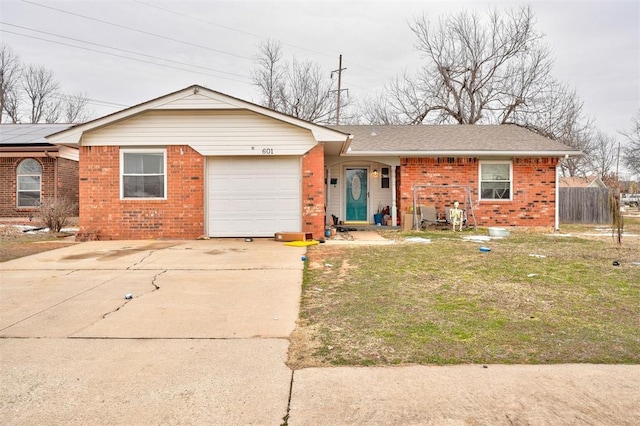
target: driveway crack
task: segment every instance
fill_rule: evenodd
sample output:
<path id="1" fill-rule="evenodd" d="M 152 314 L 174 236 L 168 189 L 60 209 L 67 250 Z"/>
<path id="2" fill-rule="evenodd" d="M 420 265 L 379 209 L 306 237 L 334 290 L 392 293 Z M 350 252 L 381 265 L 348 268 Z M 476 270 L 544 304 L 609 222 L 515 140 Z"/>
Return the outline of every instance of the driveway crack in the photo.
<path id="1" fill-rule="evenodd" d="M 151 285 L 155 288 L 150 292 L 152 293 L 159 290 L 160 288 L 156 283 L 156 281 L 160 275 L 161 275 L 167 272 L 167 270 L 165 269 L 154 275 L 151 280 Z M 102 317 L 104 319 L 109 315 L 114 313 L 118 311 L 123 308 L 127 304 L 133 300 L 133 298 L 127 298 L 122 304 L 115 309 L 104 314 Z"/>
<path id="2" fill-rule="evenodd" d="M 111 278 L 107 280 L 99 283 L 91 287 L 69 297 L 43 309 L 17 321 L 1 329 L 0 328 L 0 332 L 1 332 L 10 328 L 31 318 L 41 314 L 44 312 L 56 307 L 70 300 L 79 296 L 95 289 L 115 279 L 116 278 Z M 80 270 L 73 270 L 66 275 L 79 271 Z"/>
<path id="3" fill-rule="evenodd" d="M 291 377 L 289 390 L 289 394 L 287 404 L 286 412 L 282 419 L 283 421 L 280 426 L 288 426 L 288 422 L 290 414 L 291 402 L 293 386 L 295 370 L 291 370 Z"/>
<path id="4" fill-rule="evenodd" d="M 130 266 L 126 268 L 128 270 L 134 268 L 142 263 L 150 257 L 155 251 L 156 250 L 150 250 L 144 257 L 137 262 Z"/>
<path id="5" fill-rule="evenodd" d="M 166 268 L 165 270 L 162 271 L 154 275 L 152 279 L 151 283 L 155 288 L 156 289 L 152 291 L 156 291 L 160 289 L 160 287 L 156 284 L 156 280 L 157 280 L 159 276 L 167 272 Z"/>

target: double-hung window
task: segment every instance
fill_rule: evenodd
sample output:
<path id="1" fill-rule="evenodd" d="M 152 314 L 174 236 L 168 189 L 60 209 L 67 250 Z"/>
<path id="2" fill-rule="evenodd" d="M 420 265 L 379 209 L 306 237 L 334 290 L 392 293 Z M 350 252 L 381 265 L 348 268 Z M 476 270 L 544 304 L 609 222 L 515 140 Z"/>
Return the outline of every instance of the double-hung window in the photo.
<path id="1" fill-rule="evenodd" d="M 510 200 L 512 196 L 512 166 L 510 161 L 482 161 L 480 164 L 480 200 Z"/>
<path id="2" fill-rule="evenodd" d="M 18 165 L 16 174 L 17 182 L 17 207 L 22 208 L 35 207 L 39 206 L 41 199 L 42 166 L 39 162 L 33 159 L 25 159 Z"/>
<path id="3" fill-rule="evenodd" d="M 146 198 L 157 199 L 166 199 L 166 149 L 121 149 L 121 198 L 126 199 Z"/>

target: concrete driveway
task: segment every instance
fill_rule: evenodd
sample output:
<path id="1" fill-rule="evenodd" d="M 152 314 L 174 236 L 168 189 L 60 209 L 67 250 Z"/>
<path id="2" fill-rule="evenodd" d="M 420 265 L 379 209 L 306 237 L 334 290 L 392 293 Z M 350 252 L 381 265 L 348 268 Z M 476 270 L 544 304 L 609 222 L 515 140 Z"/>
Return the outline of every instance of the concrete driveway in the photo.
<path id="1" fill-rule="evenodd" d="M 285 365 L 289 335 L 294 328 L 299 306 L 304 249 L 258 239 L 251 242 L 224 239 L 203 241 L 121 241 L 84 243 L 0 264 L 0 424 L 280 424 L 287 411 L 292 373 Z"/>

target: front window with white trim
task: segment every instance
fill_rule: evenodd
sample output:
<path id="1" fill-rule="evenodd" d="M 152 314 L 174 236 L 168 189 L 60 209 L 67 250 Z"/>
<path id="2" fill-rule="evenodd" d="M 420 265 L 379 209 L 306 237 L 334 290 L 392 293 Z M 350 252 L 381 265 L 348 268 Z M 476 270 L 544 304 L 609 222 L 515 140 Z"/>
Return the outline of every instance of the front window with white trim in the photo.
<path id="1" fill-rule="evenodd" d="M 140 149 L 136 150 L 128 149 L 126 150 L 121 150 L 121 159 L 120 163 L 121 177 L 121 198 L 125 199 L 148 198 L 166 199 L 166 149 Z"/>
<path id="2" fill-rule="evenodd" d="M 39 162 L 33 159 L 25 159 L 17 166 L 17 207 L 21 208 L 36 207 L 40 206 L 41 196 L 42 167 Z"/>
<path id="3" fill-rule="evenodd" d="M 482 161 L 480 164 L 480 200 L 510 200 L 512 195 L 512 166 L 510 161 Z"/>

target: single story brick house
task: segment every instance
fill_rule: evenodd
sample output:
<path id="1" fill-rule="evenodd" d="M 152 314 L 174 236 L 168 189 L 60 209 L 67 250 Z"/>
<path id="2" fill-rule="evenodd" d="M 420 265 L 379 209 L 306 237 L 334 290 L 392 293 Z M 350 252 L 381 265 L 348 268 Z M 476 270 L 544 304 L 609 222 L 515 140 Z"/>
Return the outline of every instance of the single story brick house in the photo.
<path id="1" fill-rule="evenodd" d="M 73 203 L 78 203 L 78 165 L 79 155 L 78 148 L 52 144 L 45 139 L 46 135 L 69 128 L 70 124 L 0 124 L 0 191 L 0 218 L 21 218 L 34 216 L 41 201 L 57 199 L 64 197 Z"/>
<path id="2" fill-rule="evenodd" d="M 579 155 L 577 151 L 514 126 L 320 126 L 196 85 L 48 136 L 51 143 L 80 148 L 80 239 L 122 239 L 222 237 L 271 237 L 278 231 L 308 232 L 321 239 L 334 216 L 346 224 L 373 223 L 377 208 L 388 205 L 392 223 L 399 223 L 401 213 L 410 210 L 416 200 L 444 205 L 459 197 L 464 208 L 473 209 L 479 226 L 501 225 L 556 226 L 557 164 L 567 155 Z"/>

